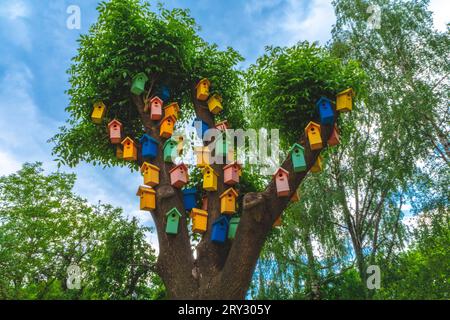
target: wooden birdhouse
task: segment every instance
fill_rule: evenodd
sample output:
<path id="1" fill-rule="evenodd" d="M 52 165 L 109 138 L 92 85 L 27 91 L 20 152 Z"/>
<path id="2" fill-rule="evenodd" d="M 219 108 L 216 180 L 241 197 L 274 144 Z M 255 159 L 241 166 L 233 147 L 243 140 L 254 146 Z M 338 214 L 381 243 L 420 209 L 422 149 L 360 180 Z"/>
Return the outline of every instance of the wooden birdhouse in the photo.
<path id="1" fill-rule="evenodd" d="M 219 122 L 215 125 L 215 128 L 219 130 L 224 132 L 225 131 L 230 128 L 230 127 L 227 120 Z"/>
<path id="2" fill-rule="evenodd" d="M 280 167 L 275 173 L 273 177 L 275 179 L 277 195 L 279 197 L 285 197 L 289 196 L 290 190 L 289 183 L 288 178 L 289 180 L 289 172 L 286 170 Z"/>
<path id="3" fill-rule="evenodd" d="M 228 224 L 229 224 L 228 218 L 225 216 L 220 216 L 219 218 L 215 220 L 212 227 L 211 240 L 214 242 L 220 243 L 224 243 L 226 241 Z"/>
<path id="4" fill-rule="evenodd" d="M 234 217 L 230 219 L 229 224 L 228 235 L 228 239 L 233 240 L 235 237 L 240 220 L 240 218 L 238 217 Z"/>
<path id="5" fill-rule="evenodd" d="M 151 187 L 147 186 L 140 186 L 136 194 L 136 195 L 140 197 L 140 210 L 149 211 L 156 209 L 156 194 L 155 190 Z"/>
<path id="6" fill-rule="evenodd" d="M 100 101 L 95 103 L 94 102 L 93 109 L 91 116 L 92 121 L 97 124 L 101 124 L 106 112 L 106 107 L 104 103 Z"/>
<path id="7" fill-rule="evenodd" d="M 238 196 L 238 193 L 233 189 L 235 188 L 229 188 L 224 192 L 220 195 L 221 203 L 221 214 L 232 214 L 236 213 L 236 200 Z"/>
<path id="8" fill-rule="evenodd" d="M 305 133 L 308 139 L 310 146 L 311 150 L 319 150 L 323 148 L 323 145 L 321 135 L 321 129 L 320 125 L 316 123 L 311 121 L 307 126 L 305 129 Z"/>
<path id="9" fill-rule="evenodd" d="M 213 94 L 208 100 L 207 104 L 208 104 L 209 111 L 214 114 L 216 114 L 220 113 L 223 109 L 221 96 L 217 94 Z"/>
<path id="10" fill-rule="evenodd" d="M 140 139 L 142 157 L 145 158 L 156 158 L 158 150 L 158 141 L 157 141 L 147 134 L 144 134 Z"/>
<path id="11" fill-rule="evenodd" d="M 304 154 L 304 147 L 297 143 L 295 143 L 290 149 L 292 163 L 294 170 L 294 172 L 298 172 L 305 171 L 307 167 Z"/>
<path id="12" fill-rule="evenodd" d="M 179 113 L 180 109 L 178 103 L 175 102 L 168 105 L 164 108 L 164 117 L 172 116 L 176 118 L 177 120 L 179 117 Z"/>
<path id="13" fill-rule="evenodd" d="M 207 228 L 208 215 L 207 211 L 195 208 L 193 208 L 190 214 L 190 216 L 192 219 L 192 232 L 199 233 L 201 233 L 206 232 Z"/>
<path id="14" fill-rule="evenodd" d="M 196 130 L 197 136 L 201 139 L 203 140 L 204 135 L 209 129 L 209 128 L 208 124 L 199 118 L 195 118 L 192 125 Z"/>
<path id="15" fill-rule="evenodd" d="M 143 93 L 145 89 L 145 85 L 148 80 L 148 78 L 146 74 L 144 73 L 138 73 L 133 77 L 132 82 L 131 92 L 136 95 L 139 95 Z"/>
<path id="16" fill-rule="evenodd" d="M 274 221 L 273 226 L 274 227 L 278 227 L 282 226 L 282 220 L 281 216 L 282 215 L 278 216 L 278 218 Z"/>
<path id="17" fill-rule="evenodd" d="M 110 140 L 112 144 L 120 144 L 122 140 L 122 123 L 115 119 L 108 123 L 108 128 Z"/>
<path id="18" fill-rule="evenodd" d="M 195 151 L 197 160 L 197 166 L 201 168 L 205 166 L 210 164 L 211 153 L 208 147 L 206 146 L 202 147 L 195 147 Z"/>
<path id="19" fill-rule="evenodd" d="M 163 151 L 164 155 L 163 157 L 165 162 L 173 163 L 175 161 L 173 161 L 177 156 L 177 140 L 174 138 L 172 137 L 166 141 L 163 146 Z"/>
<path id="20" fill-rule="evenodd" d="M 215 156 L 217 156 L 222 157 L 227 155 L 228 151 L 228 146 L 226 136 L 227 135 L 223 134 L 216 139 L 215 146 Z"/>
<path id="21" fill-rule="evenodd" d="M 213 168 L 209 165 L 205 165 L 202 172 L 203 172 L 203 189 L 210 192 L 217 191 L 217 186 L 218 178 L 219 174 L 215 172 Z"/>
<path id="22" fill-rule="evenodd" d="M 333 124 L 334 120 L 334 113 L 331 100 L 330 100 L 325 97 L 321 97 L 316 103 L 316 107 L 319 113 L 320 119 L 320 123 L 323 125 L 329 125 Z"/>
<path id="23" fill-rule="evenodd" d="M 334 146 L 339 144 L 340 142 L 339 132 L 336 126 L 336 124 L 334 127 L 331 135 L 327 142 L 327 145 L 330 146 Z"/>
<path id="24" fill-rule="evenodd" d="M 143 174 L 144 180 L 144 184 L 153 187 L 159 184 L 159 176 L 160 170 L 158 167 L 147 162 L 144 162 L 141 167 L 140 169 L 142 174 Z"/>
<path id="25" fill-rule="evenodd" d="M 202 197 L 202 210 L 203 210 L 207 211 L 208 209 L 208 198 L 206 195 Z"/>
<path id="26" fill-rule="evenodd" d="M 322 170 L 322 157 L 319 155 L 316 160 L 316 161 L 312 167 L 311 167 L 310 171 L 313 173 L 321 172 Z"/>
<path id="27" fill-rule="evenodd" d="M 240 172 L 242 168 L 240 164 L 239 164 L 235 161 L 223 167 L 224 173 L 224 183 L 228 185 L 234 185 L 238 183 L 239 183 L 240 173 Z"/>
<path id="28" fill-rule="evenodd" d="M 355 94 L 352 88 L 349 88 L 337 94 L 336 101 L 336 111 L 341 112 L 348 112 L 352 110 L 352 100 Z"/>
<path id="29" fill-rule="evenodd" d="M 167 234 L 171 234 L 173 235 L 178 234 L 179 224 L 180 219 L 182 216 L 178 209 L 174 207 L 166 213 L 166 232 Z"/>
<path id="30" fill-rule="evenodd" d="M 196 197 L 197 191 L 197 189 L 195 188 L 190 188 L 188 189 L 183 189 L 182 191 L 183 197 L 183 201 L 184 207 L 186 211 L 190 211 L 191 209 L 195 208 L 197 201 Z"/>
<path id="31" fill-rule="evenodd" d="M 210 82 L 208 79 L 204 78 L 205 79 L 200 80 L 196 87 L 196 95 L 197 99 L 201 101 L 205 101 L 208 99 L 209 95 Z"/>
<path id="32" fill-rule="evenodd" d="M 170 96 L 170 90 L 167 86 L 163 85 L 160 89 L 159 92 L 161 99 L 166 102 L 169 100 Z"/>
<path id="33" fill-rule="evenodd" d="M 154 96 L 150 101 L 150 116 L 151 120 L 155 120 L 153 121 L 159 120 L 162 118 L 162 114 L 163 100 L 157 96 Z"/>
<path id="34" fill-rule="evenodd" d="M 137 148 L 135 143 L 131 138 L 127 137 L 121 142 L 121 143 L 123 147 L 123 159 L 127 161 L 133 161 L 137 160 Z"/>
<path id="35" fill-rule="evenodd" d="M 184 138 L 183 136 L 179 136 L 176 138 L 177 142 L 177 152 L 179 156 L 182 156 L 183 152 L 184 144 Z"/>
<path id="36" fill-rule="evenodd" d="M 169 117 L 164 117 L 164 118 L 161 123 L 160 128 L 160 136 L 164 138 L 169 138 L 172 136 L 174 129 L 175 124 L 176 122 L 176 118 L 172 116 L 167 116 Z"/>
<path id="37" fill-rule="evenodd" d="M 186 184 L 187 184 L 189 180 L 188 169 L 186 165 L 182 163 L 175 167 L 170 170 L 170 173 L 171 185 L 177 188 L 181 188 Z"/>

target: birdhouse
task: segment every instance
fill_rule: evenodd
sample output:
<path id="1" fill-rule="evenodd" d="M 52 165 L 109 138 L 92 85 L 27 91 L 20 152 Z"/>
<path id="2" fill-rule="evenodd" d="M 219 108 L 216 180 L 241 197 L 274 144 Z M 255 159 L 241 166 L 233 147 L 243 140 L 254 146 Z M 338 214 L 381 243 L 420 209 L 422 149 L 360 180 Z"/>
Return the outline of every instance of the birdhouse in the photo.
<path id="1" fill-rule="evenodd" d="M 336 101 L 336 111 L 341 112 L 348 112 L 352 110 L 352 100 L 355 94 L 352 88 L 349 88 L 337 94 Z"/>
<path id="2" fill-rule="evenodd" d="M 202 199 L 202 210 L 203 210 L 207 211 L 208 209 L 208 198 L 207 196 L 203 196 Z"/>
<path id="3" fill-rule="evenodd" d="M 100 101 L 101 102 L 98 102 L 94 103 L 93 107 L 93 111 L 91 117 L 92 121 L 97 124 L 101 124 L 102 120 L 105 115 L 106 111 L 106 107 L 104 103 Z"/>
<path id="4" fill-rule="evenodd" d="M 155 120 L 153 121 L 160 120 L 162 117 L 162 112 L 163 100 L 157 96 L 154 96 L 150 101 L 150 116 L 151 120 Z"/>
<path id="5" fill-rule="evenodd" d="M 208 79 L 204 78 L 205 79 L 200 80 L 196 87 L 196 95 L 197 99 L 201 101 L 205 101 L 208 99 L 209 93 L 210 82 Z"/>
<path id="6" fill-rule="evenodd" d="M 334 120 L 334 113 L 331 100 L 330 100 L 325 97 L 321 97 L 316 103 L 316 107 L 319 113 L 320 119 L 320 123 L 323 125 L 329 125 L 333 124 Z"/>
<path id="7" fill-rule="evenodd" d="M 307 167 L 304 154 L 304 147 L 297 143 L 295 143 L 290 149 L 291 156 L 293 168 L 294 168 L 294 172 L 298 172 L 305 171 Z"/>
<path id="8" fill-rule="evenodd" d="M 299 198 L 298 191 L 295 191 L 290 200 L 292 202 L 298 202 L 299 200 Z"/>
<path id="9" fill-rule="evenodd" d="M 334 127 L 331 135 L 327 142 L 327 145 L 330 146 L 334 146 L 339 144 L 340 143 L 340 139 L 338 130 L 336 126 L 336 124 Z"/>
<path id="10" fill-rule="evenodd" d="M 168 87 L 163 85 L 163 87 L 162 85 L 159 91 L 160 96 L 162 100 L 167 102 L 169 100 L 170 96 L 170 89 Z"/>
<path id="11" fill-rule="evenodd" d="M 151 187 L 147 186 L 140 186 L 136 194 L 136 195 L 140 197 L 140 210 L 149 211 L 156 209 L 156 194 L 155 190 Z"/>
<path id="12" fill-rule="evenodd" d="M 142 157 L 145 158 L 156 158 L 158 150 L 158 141 L 157 141 L 147 134 L 144 134 L 140 139 Z"/>
<path id="13" fill-rule="evenodd" d="M 161 123 L 160 128 L 160 136 L 164 138 L 169 138 L 171 137 L 173 133 L 174 127 L 176 120 L 176 118 L 172 116 L 167 116 L 169 117 L 164 117 L 164 118 Z"/>
<path id="14" fill-rule="evenodd" d="M 212 228 L 211 239 L 214 242 L 220 243 L 224 243 L 226 239 L 227 235 L 227 230 L 229 222 L 227 217 L 225 216 L 220 216 L 213 224 Z"/>
<path id="15" fill-rule="evenodd" d="M 222 135 L 218 137 L 215 143 L 215 155 L 221 157 L 226 156 L 228 152 L 228 146 L 226 136 L 227 135 L 223 134 Z"/>
<path id="16" fill-rule="evenodd" d="M 179 113 L 180 109 L 178 103 L 175 102 L 168 105 L 164 108 L 164 117 L 172 116 L 176 118 L 177 120 L 179 117 Z"/>
<path id="17" fill-rule="evenodd" d="M 208 104 L 209 111 L 214 114 L 216 114 L 220 113 L 223 109 L 221 96 L 217 94 L 213 94 L 208 100 L 207 104 Z"/>
<path id="18" fill-rule="evenodd" d="M 290 190 L 288 178 L 289 178 L 289 172 L 281 167 L 275 172 L 274 177 L 276 185 L 277 195 L 279 197 L 285 197 L 289 196 Z"/>
<path id="19" fill-rule="evenodd" d="M 235 188 L 229 188 L 224 192 L 220 195 L 221 203 L 221 214 L 234 214 L 236 211 L 236 198 L 238 197 L 238 193 L 233 189 Z"/>
<path id="20" fill-rule="evenodd" d="M 137 148 L 135 143 L 131 138 L 127 137 L 121 142 L 121 143 L 123 147 L 123 159 L 127 161 L 135 161 L 137 158 Z"/>
<path id="21" fill-rule="evenodd" d="M 166 233 L 174 235 L 178 233 L 178 228 L 180 219 L 182 215 L 181 214 L 176 207 L 174 207 L 166 213 Z"/>
<path id="22" fill-rule="evenodd" d="M 141 173 L 143 174 L 144 180 L 144 184 L 153 187 L 159 184 L 159 174 L 160 170 L 158 167 L 147 162 L 144 162 L 141 167 Z"/>
<path id="23" fill-rule="evenodd" d="M 236 233 L 240 220 L 240 218 L 238 217 L 234 217 L 230 219 L 229 224 L 228 235 L 228 239 L 232 240 L 233 239 L 235 238 Z"/>
<path id="24" fill-rule="evenodd" d="M 183 153 L 184 143 L 184 138 L 183 136 L 179 136 L 176 138 L 177 142 L 177 152 L 180 157 Z"/>
<path id="25" fill-rule="evenodd" d="M 278 227 L 282 226 L 282 220 L 281 216 L 282 215 L 278 216 L 278 218 L 274 221 L 273 226 L 274 227 Z"/>
<path id="26" fill-rule="evenodd" d="M 322 157 L 319 155 L 316 160 L 316 161 L 312 167 L 310 168 L 312 169 L 310 169 L 312 173 L 316 173 L 322 171 Z"/>
<path id="27" fill-rule="evenodd" d="M 117 145 L 116 148 L 116 157 L 119 159 L 123 159 L 123 150 L 121 146 L 122 145 Z"/>
<path id="28" fill-rule="evenodd" d="M 172 137 L 166 141 L 163 146 L 164 157 L 164 161 L 167 162 L 173 163 L 175 161 L 173 161 L 176 157 L 177 156 L 176 152 L 177 144 L 178 143 L 175 138 Z"/>
<path id="29" fill-rule="evenodd" d="M 194 208 L 195 208 L 197 200 L 196 201 L 196 197 L 197 189 L 195 188 L 188 188 L 190 189 L 186 189 L 182 190 L 183 198 L 183 202 L 185 210 L 188 211 Z"/>
<path id="30" fill-rule="evenodd" d="M 138 73 L 133 77 L 132 82 L 131 92 L 136 95 L 139 95 L 143 93 L 145 89 L 145 85 L 148 80 L 148 78 L 146 74 L 144 73 Z"/>
<path id="31" fill-rule="evenodd" d="M 170 170 L 170 173 L 171 185 L 177 188 L 181 188 L 186 184 L 188 183 L 189 178 L 188 173 L 188 169 L 185 164 L 181 163 L 175 167 Z"/>
<path id="32" fill-rule="evenodd" d="M 321 135 L 321 129 L 320 125 L 316 123 L 311 121 L 309 123 L 305 129 L 305 132 L 309 142 L 311 150 L 319 150 L 323 148 L 323 145 Z"/>
<path id="33" fill-rule="evenodd" d="M 241 165 L 236 162 L 233 162 L 229 164 L 225 166 L 224 165 L 223 171 L 224 169 L 224 183 L 228 185 L 233 185 L 239 183 L 239 179 L 240 175 Z"/>
<path id="34" fill-rule="evenodd" d="M 215 125 L 215 128 L 221 131 L 225 131 L 230 128 L 227 120 L 219 122 Z"/>
<path id="35" fill-rule="evenodd" d="M 208 165 L 204 165 L 206 166 L 203 169 L 203 189 L 211 192 L 216 191 L 217 191 L 217 187 L 218 173 L 216 173 L 212 167 Z"/>
<path id="36" fill-rule="evenodd" d="M 121 137 L 122 131 L 122 123 L 115 119 L 108 123 L 108 128 L 110 140 L 112 144 L 120 144 L 122 140 L 122 135 Z"/>
<path id="37" fill-rule="evenodd" d="M 203 140 L 204 135 L 209 129 L 209 128 L 208 124 L 199 118 L 195 118 L 195 119 L 192 125 L 196 130 L 197 134 L 198 137 Z"/>
<path id="38" fill-rule="evenodd" d="M 205 166 L 210 164 L 210 153 L 211 153 L 208 147 L 206 146 L 204 147 L 195 147 L 195 151 L 197 159 L 197 166 L 201 168 Z"/>
<path id="39" fill-rule="evenodd" d="M 207 228 L 207 219 L 208 215 L 207 211 L 195 208 L 193 208 L 190 214 L 190 216 L 192 219 L 192 232 L 199 233 L 201 233 L 206 232 Z"/>

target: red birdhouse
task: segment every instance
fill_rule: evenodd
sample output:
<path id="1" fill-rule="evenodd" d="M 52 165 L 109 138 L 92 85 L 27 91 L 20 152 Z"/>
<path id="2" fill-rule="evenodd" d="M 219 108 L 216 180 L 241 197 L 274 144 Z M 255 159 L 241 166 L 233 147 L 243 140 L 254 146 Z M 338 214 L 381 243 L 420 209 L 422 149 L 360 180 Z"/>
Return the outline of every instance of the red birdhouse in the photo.
<path id="1" fill-rule="evenodd" d="M 185 164 L 181 163 L 175 167 L 170 170 L 170 173 L 171 185 L 177 188 L 181 188 L 186 184 L 187 184 L 189 179 L 187 166 Z"/>
<path id="2" fill-rule="evenodd" d="M 277 195 L 279 197 L 285 197 L 289 196 L 290 192 L 288 177 L 289 179 L 289 172 L 286 170 L 280 167 L 275 173 L 273 177 L 274 177 L 276 185 Z"/>
<path id="3" fill-rule="evenodd" d="M 240 175 L 241 165 L 239 164 L 235 161 L 227 165 L 223 168 L 224 172 L 224 183 L 228 185 L 233 185 L 239 183 L 239 179 Z"/>
<path id="4" fill-rule="evenodd" d="M 151 120 L 160 120 L 162 117 L 162 111 L 163 101 L 157 95 L 150 100 L 150 111 L 151 117 L 150 115 Z"/>
<path id="5" fill-rule="evenodd" d="M 339 132 L 337 126 L 335 125 L 333 129 L 332 133 L 327 143 L 329 147 L 330 146 L 334 146 L 339 144 L 340 142 Z"/>
<path id="6" fill-rule="evenodd" d="M 120 144 L 122 140 L 122 135 L 121 137 L 122 129 L 122 123 L 115 119 L 111 121 L 108 125 L 110 140 L 112 144 Z"/>

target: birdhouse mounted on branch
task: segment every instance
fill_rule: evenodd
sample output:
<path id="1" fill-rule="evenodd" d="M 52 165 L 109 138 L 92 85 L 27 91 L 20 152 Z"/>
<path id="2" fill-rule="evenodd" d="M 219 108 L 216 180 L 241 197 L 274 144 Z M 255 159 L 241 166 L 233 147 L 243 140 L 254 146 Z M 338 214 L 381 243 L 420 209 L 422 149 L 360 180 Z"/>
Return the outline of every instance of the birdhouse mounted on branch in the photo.
<path id="1" fill-rule="evenodd" d="M 131 92 L 136 95 L 138 95 L 142 94 L 145 90 L 145 85 L 148 80 L 148 78 L 146 74 L 144 73 L 138 73 L 133 77 L 132 82 Z"/>
<path id="2" fill-rule="evenodd" d="M 162 118 L 162 114 L 163 100 L 157 96 L 154 96 L 150 101 L 150 119 L 156 121 L 161 119 Z"/>
<path id="3" fill-rule="evenodd" d="M 321 97 L 316 103 L 316 107 L 318 111 L 320 118 L 320 123 L 323 125 L 329 125 L 333 124 L 334 120 L 334 114 L 331 100 L 325 97 Z"/>
<path id="4" fill-rule="evenodd" d="M 236 213 L 236 200 L 238 196 L 238 194 L 235 190 L 234 188 L 229 188 L 224 192 L 220 195 L 221 205 L 221 214 L 232 214 Z"/>
<path id="5" fill-rule="evenodd" d="M 229 224 L 228 235 L 228 239 L 233 240 L 235 237 L 240 220 L 240 218 L 238 217 L 234 217 L 230 219 Z"/>
<path id="6" fill-rule="evenodd" d="M 184 138 L 183 136 L 179 136 L 176 138 L 177 142 L 177 150 L 178 156 L 182 156 L 183 152 L 184 144 Z"/>
<path id="7" fill-rule="evenodd" d="M 212 228 L 211 239 L 211 241 L 218 243 L 223 243 L 226 241 L 227 235 L 227 230 L 229 222 L 227 217 L 223 216 L 220 217 L 214 221 Z"/>
<path id="8" fill-rule="evenodd" d="M 202 233 L 206 232 L 207 228 L 208 215 L 207 211 L 201 209 L 193 208 L 190 214 L 190 216 L 192 220 L 192 232 L 197 233 Z"/>
<path id="9" fill-rule="evenodd" d="M 196 154 L 197 162 L 197 166 L 201 168 L 206 166 L 210 164 L 211 153 L 208 147 L 206 146 L 202 147 L 195 147 L 194 150 Z"/>
<path id="10" fill-rule="evenodd" d="M 311 167 L 310 171 L 313 173 L 321 172 L 322 170 L 322 160 L 323 160 L 321 156 L 319 155 L 316 160 L 316 161 L 312 167 Z"/>
<path id="11" fill-rule="evenodd" d="M 179 113 L 180 109 L 178 103 L 175 102 L 168 105 L 164 108 L 164 117 L 172 116 L 176 118 L 177 120 L 179 117 Z"/>
<path id="12" fill-rule="evenodd" d="M 108 128 L 110 140 L 112 144 L 120 144 L 122 140 L 122 123 L 115 119 L 108 123 Z"/>
<path id="13" fill-rule="evenodd" d="M 305 129 L 305 133 L 308 139 L 310 146 L 311 150 L 319 150 L 323 148 L 323 145 L 321 135 L 321 129 L 320 125 L 316 123 L 311 121 L 307 126 Z"/>
<path id="14" fill-rule="evenodd" d="M 327 140 L 327 145 L 330 146 L 334 146 L 339 144 L 340 142 L 339 132 L 336 125 L 335 125 L 333 129 L 332 133 L 328 141 Z"/>
<path id="15" fill-rule="evenodd" d="M 213 95 L 209 97 L 208 102 L 207 102 L 209 110 L 211 113 L 216 114 L 220 113 L 223 109 L 221 96 L 217 94 L 213 94 Z"/>
<path id="16" fill-rule="evenodd" d="M 191 209 L 195 208 L 197 200 L 196 198 L 197 190 L 196 188 L 188 188 L 190 189 L 186 189 L 182 190 L 183 196 L 183 201 L 184 207 L 186 211 L 190 211 Z"/>
<path id="17" fill-rule="evenodd" d="M 215 125 L 215 128 L 221 131 L 225 132 L 226 130 L 230 128 L 230 127 L 227 120 L 219 122 Z"/>
<path id="18" fill-rule="evenodd" d="M 170 88 L 164 85 L 158 90 L 159 94 L 159 95 L 164 102 L 167 102 L 169 100 L 170 96 Z"/>
<path id="19" fill-rule="evenodd" d="M 174 138 L 172 137 L 166 141 L 163 146 L 164 157 L 163 157 L 165 162 L 173 163 L 173 161 L 177 156 L 177 140 Z"/>
<path id="20" fill-rule="evenodd" d="M 142 174 L 143 174 L 144 180 L 144 184 L 153 187 L 159 184 L 159 176 L 160 170 L 158 167 L 147 162 L 144 162 L 141 167 L 140 169 Z"/>
<path id="21" fill-rule="evenodd" d="M 171 185 L 175 187 L 180 189 L 181 188 L 188 183 L 189 179 L 188 170 L 187 166 L 185 164 L 181 163 L 175 167 L 170 170 L 170 173 Z"/>
<path id="22" fill-rule="evenodd" d="M 160 128 L 160 136 L 164 138 L 170 138 L 172 135 L 174 130 L 174 126 L 176 122 L 176 118 L 174 116 L 170 115 L 171 116 L 164 117 L 164 118 L 161 123 Z"/>
<path id="23" fill-rule="evenodd" d="M 92 121 L 96 124 L 101 124 L 106 112 L 106 107 L 104 103 L 100 101 L 95 103 L 94 102 L 93 109 L 91 116 Z"/>
<path id="24" fill-rule="evenodd" d="M 240 172 L 242 168 L 240 164 L 235 161 L 223 167 L 224 173 L 224 183 L 228 185 L 234 185 L 238 183 L 239 183 L 240 173 Z"/>
<path id="25" fill-rule="evenodd" d="M 355 93 L 352 88 L 349 88 L 337 94 L 336 101 L 336 111 L 341 112 L 348 112 L 352 110 L 352 102 L 353 98 L 355 95 Z"/>
<path id="26" fill-rule="evenodd" d="M 297 143 L 295 143 L 290 149 L 292 163 L 294 170 L 294 172 L 298 172 L 305 171 L 307 167 L 304 154 L 304 147 Z"/>
<path id="27" fill-rule="evenodd" d="M 167 234 L 171 234 L 173 235 L 178 234 L 179 224 L 180 219 L 182 216 L 178 209 L 174 207 L 166 213 L 166 232 Z"/>
<path id="28" fill-rule="evenodd" d="M 285 197 L 289 196 L 290 190 L 289 183 L 288 178 L 289 180 L 289 172 L 286 170 L 280 167 L 275 173 L 273 177 L 275 180 L 277 195 L 279 197 Z"/>
<path id="29" fill-rule="evenodd" d="M 204 101 L 205 101 L 208 99 L 209 95 L 210 81 L 208 79 L 204 78 L 205 79 L 200 80 L 196 87 L 196 94 L 197 100 Z"/>
<path id="30" fill-rule="evenodd" d="M 156 158 L 158 150 L 158 142 L 150 136 L 148 134 L 144 134 L 140 139 L 141 149 L 141 153 L 143 158 Z"/>
<path id="31" fill-rule="evenodd" d="M 140 210 L 149 211 L 156 209 L 156 193 L 154 189 L 148 186 L 140 186 L 136 194 L 136 195 L 140 197 Z"/>
<path id="32" fill-rule="evenodd" d="M 135 143 L 131 138 L 127 137 L 121 142 L 121 143 L 123 147 L 123 159 L 127 161 L 133 161 L 137 160 L 137 148 Z"/>
<path id="33" fill-rule="evenodd" d="M 205 165 L 202 172 L 203 172 L 203 189 L 211 192 L 216 191 L 217 191 L 217 186 L 218 178 L 219 174 L 215 172 L 213 168 L 209 165 Z"/>

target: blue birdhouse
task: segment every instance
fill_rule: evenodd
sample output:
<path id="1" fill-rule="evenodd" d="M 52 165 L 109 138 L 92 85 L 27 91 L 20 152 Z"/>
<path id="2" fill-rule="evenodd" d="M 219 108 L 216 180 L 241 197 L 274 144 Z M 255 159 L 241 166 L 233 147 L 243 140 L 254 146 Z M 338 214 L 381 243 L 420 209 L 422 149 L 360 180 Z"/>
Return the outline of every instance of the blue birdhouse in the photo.
<path id="1" fill-rule="evenodd" d="M 320 123 L 325 125 L 329 125 L 333 124 L 334 118 L 334 113 L 332 107 L 332 101 L 325 97 L 321 97 L 316 103 L 316 107 L 319 113 L 320 117 Z"/>
<path id="2" fill-rule="evenodd" d="M 196 129 L 197 134 L 200 139 L 203 139 L 205 133 L 209 128 L 208 124 L 199 118 L 195 118 L 195 119 L 192 126 Z"/>
<path id="3" fill-rule="evenodd" d="M 227 231 L 229 223 L 228 217 L 224 216 L 220 216 L 213 224 L 211 237 L 211 241 L 219 243 L 224 243 L 227 237 Z"/>
<path id="4" fill-rule="evenodd" d="M 147 134 L 144 134 L 139 140 L 141 144 L 142 153 L 142 157 L 145 158 L 156 158 L 157 154 L 158 146 L 158 142 Z"/>
<path id="5" fill-rule="evenodd" d="M 186 211 L 189 211 L 196 207 L 196 197 L 197 189 L 195 188 L 188 188 L 190 189 L 186 189 L 182 190 L 183 195 L 183 199 L 184 207 Z"/>
<path id="6" fill-rule="evenodd" d="M 170 89 L 166 86 L 162 85 L 164 86 L 161 86 L 160 91 L 160 98 L 165 102 L 167 102 L 169 100 L 170 96 Z"/>

